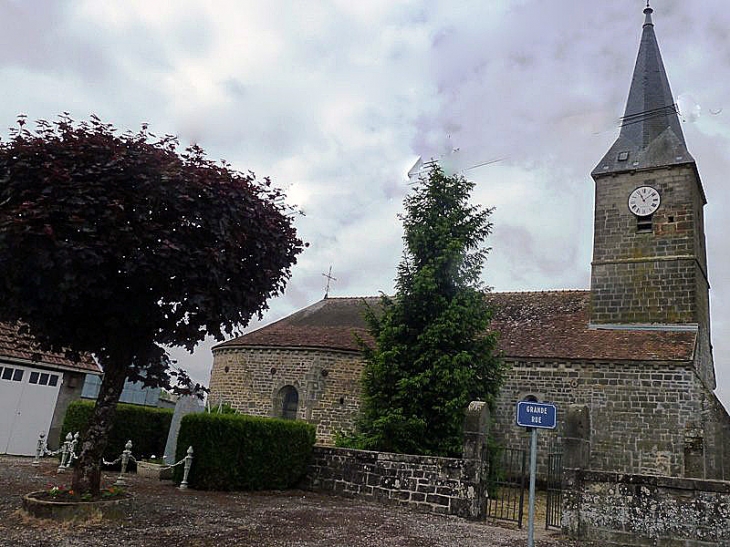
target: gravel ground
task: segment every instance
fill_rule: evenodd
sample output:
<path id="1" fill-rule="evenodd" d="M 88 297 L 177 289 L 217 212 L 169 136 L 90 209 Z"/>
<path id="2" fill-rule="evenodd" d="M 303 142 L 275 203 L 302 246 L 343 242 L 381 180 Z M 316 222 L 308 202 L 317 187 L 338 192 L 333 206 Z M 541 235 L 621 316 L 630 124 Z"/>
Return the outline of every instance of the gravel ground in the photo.
<path id="1" fill-rule="evenodd" d="M 38 467 L 31 466 L 32 459 L 2 456 L 0 462 L 0 546 L 26 547 L 147 546 L 181 547 L 214 546 L 320 547 L 329 546 L 356 547 L 509 547 L 526 545 L 526 531 L 497 527 L 456 518 L 427 515 L 401 508 L 301 491 L 250 493 L 227 493 L 177 490 L 171 483 L 131 475 L 129 481 L 135 497 L 126 520 L 100 520 L 75 523 L 60 523 L 28 517 L 21 511 L 21 496 L 28 492 L 47 488 L 51 484 L 69 484 L 70 475 L 55 475 L 55 465 L 49 460 Z M 575 543 L 556 534 L 539 530 L 536 547 L 589 547 L 584 543 Z M 116 476 L 107 475 L 104 485 L 112 484 Z"/>

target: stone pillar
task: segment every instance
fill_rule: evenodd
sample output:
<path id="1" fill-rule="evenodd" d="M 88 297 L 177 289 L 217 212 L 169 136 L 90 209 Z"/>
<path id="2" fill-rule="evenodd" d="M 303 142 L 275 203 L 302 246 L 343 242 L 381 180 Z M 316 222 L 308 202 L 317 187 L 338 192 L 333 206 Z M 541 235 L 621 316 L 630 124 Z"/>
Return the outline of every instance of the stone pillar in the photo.
<path id="1" fill-rule="evenodd" d="M 582 499 L 582 474 L 590 465 L 590 440 L 591 436 L 590 417 L 590 409 L 585 405 L 570 405 L 567 409 L 565 414 L 563 443 L 562 512 L 562 526 L 563 532 L 572 537 L 579 538 L 584 534 L 581 517 Z"/>
<path id="2" fill-rule="evenodd" d="M 487 486 L 488 438 L 490 414 L 487 403 L 479 401 L 472 401 L 466 411 L 464 423 L 463 457 L 464 463 L 463 480 L 464 490 L 464 506 L 456 513 L 462 517 L 472 519 L 481 519 L 486 517 Z"/>
<path id="3" fill-rule="evenodd" d="M 182 418 L 186 415 L 192 413 L 202 412 L 204 409 L 200 400 L 195 395 L 189 395 L 185 396 L 181 396 L 176 403 L 166 444 L 163 458 L 165 463 L 169 465 L 175 463 L 175 459 L 178 434 L 180 429 Z"/>
<path id="4" fill-rule="evenodd" d="M 583 498 L 583 478 L 581 469 L 564 469 L 562 480 L 562 508 L 561 527 L 563 533 L 573 538 L 580 538 L 584 536 L 585 532 L 581 517 Z"/>
<path id="5" fill-rule="evenodd" d="M 564 430 L 563 469 L 587 469 L 590 465 L 591 437 L 590 412 L 588 406 L 584 405 L 569 405 L 565 415 Z"/>

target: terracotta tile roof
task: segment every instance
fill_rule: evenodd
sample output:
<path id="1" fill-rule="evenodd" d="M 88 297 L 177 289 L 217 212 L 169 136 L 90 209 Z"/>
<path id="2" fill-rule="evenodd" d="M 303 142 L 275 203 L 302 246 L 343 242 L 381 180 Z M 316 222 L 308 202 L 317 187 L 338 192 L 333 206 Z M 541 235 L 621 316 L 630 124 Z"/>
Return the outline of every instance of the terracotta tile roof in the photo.
<path id="1" fill-rule="evenodd" d="M 83 356 L 79 362 L 74 362 L 61 354 L 42 351 L 37 348 L 32 337 L 20 334 L 17 327 L 6 323 L 0 323 L 0 361 L 7 360 L 28 362 L 24 364 L 43 366 L 50 368 L 95 373 L 101 373 L 100 368 L 90 356 Z"/>
<path id="2" fill-rule="evenodd" d="M 500 348 L 506 356 L 514 358 L 549 358 L 611 360 L 672 360 L 687 361 L 693 359 L 695 346 L 696 332 L 647 330 L 608 330 L 589 327 L 590 291 L 551 291 L 547 292 L 495 293 L 487 295 L 496 310 L 491 327 L 500 335 Z"/>
<path id="3" fill-rule="evenodd" d="M 328 298 L 320 301 L 276 322 L 218 345 L 214 348 L 226 348 L 242 346 L 303 347 L 348 350 L 359 350 L 355 335 L 368 339 L 363 313 L 367 305 L 378 306 L 379 298 L 375 297 L 360 298 L 352 297 L 350 298 Z"/>
<path id="4" fill-rule="evenodd" d="M 508 358 L 543 359 L 686 361 L 693 359 L 696 333 L 691 331 L 623 330 L 598 329 L 589 327 L 590 291 L 564 291 L 489 293 L 487 297 L 495 311 L 491 327 L 499 333 L 499 347 Z M 361 298 L 327 298 L 274 323 L 218 345 L 214 349 L 245 347 L 299 347 L 358 350 L 354 335 L 366 336 L 362 312 L 364 304 L 377 305 L 379 299 L 375 297 Z"/>

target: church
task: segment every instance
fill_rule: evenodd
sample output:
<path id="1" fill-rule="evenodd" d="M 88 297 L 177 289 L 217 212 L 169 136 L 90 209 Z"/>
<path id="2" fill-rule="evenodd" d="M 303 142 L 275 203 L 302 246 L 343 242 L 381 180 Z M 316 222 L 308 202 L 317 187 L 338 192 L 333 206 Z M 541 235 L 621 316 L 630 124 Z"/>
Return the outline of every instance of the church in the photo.
<path id="1" fill-rule="evenodd" d="M 523 428 L 515 426 L 515 403 L 526 398 L 553 403 L 558 407 L 558 428 L 540 437 L 544 449 L 559 446 L 564 433 L 564 410 L 576 405 L 588 409 L 591 469 L 615 472 L 730 480 L 730 418 L 714 393 L 715 380 L 710 331 L 709 290 L 703 212 L 706 199 L 696 162 L 688 151 L 654 31 L 651 7 L 646 8 L 640 45 L 619 136 L 591 174 L 595 184 L 594 235 L 590 290 L 495 293 L 485 294 L 495 312 L 491 328 L 499 334 L 499 348 L 510 369 L 493 414 L 493 433 L 502 446 L 522 447 L 528 443 Z M 274 323 L 214 347 L 209 400 L 226 402 L 243 413 L 305 420 L 316 425 L 319 443 L 332 444 L 338 432 L 351 431 L 359 408 L 360 380 L 363 364 L 355 336 L 368 338 L 362 314 L 365 305 L 377 305 L 377 297 L 324 299 Z"/>

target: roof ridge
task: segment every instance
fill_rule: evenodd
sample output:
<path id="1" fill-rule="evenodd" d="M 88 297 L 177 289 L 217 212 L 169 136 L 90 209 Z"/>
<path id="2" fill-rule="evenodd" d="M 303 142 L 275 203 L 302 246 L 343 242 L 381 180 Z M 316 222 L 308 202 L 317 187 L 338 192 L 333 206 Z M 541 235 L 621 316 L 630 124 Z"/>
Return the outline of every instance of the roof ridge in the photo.
<path id="1" fill-rule="evenodd" d="M 510 291 L 488 290 L 482 291 L 486 294 L 539 294 L 562 293 L 573 293 L 575 292 L 586 293 L 591 291 L 587 288 L 571 288 L 569 289 L 557 289 L 535 290 L 528 290 L 522 291 L 516 290 Z M 340 296 L 324 298 L 311 304 L 312 305 L 330 300 L 346 300 L 367 299 L 380 298 L 381 295 L 368 295 L 364 296 Z M 390 297 L 396 296 L 383 293 L 380 293 Z M 301 309 L 305 309 L 310 306 Z"/>
<path id="2" fill-rule="evenodd" d="M 490 291 L 485 294 L 503 294 L 501 295 L 510 294 L 553 294 L 576 293 L 590 293 L 590 289 L 551 289 L 547 290 L 521 291 Z"/>
<path id="3" fill-rule="evenodd" d="M 351 300 L 355 299 L 378 298 L 381 296 L 379 295 L 367 295 L 365 296 L 329 296 L 316 302 L 322 302 L 332 300 Z"/>

